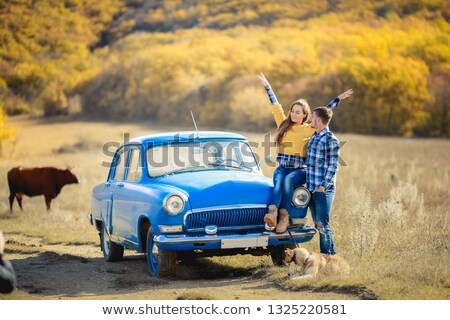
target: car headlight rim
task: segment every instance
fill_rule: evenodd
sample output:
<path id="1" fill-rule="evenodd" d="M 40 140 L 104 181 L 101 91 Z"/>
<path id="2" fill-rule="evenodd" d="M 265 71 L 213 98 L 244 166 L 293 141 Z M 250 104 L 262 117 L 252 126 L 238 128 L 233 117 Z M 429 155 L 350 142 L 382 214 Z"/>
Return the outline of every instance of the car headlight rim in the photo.
<path id="1" fill-rule="evenodd" d="M 183 211 L 185 206 L 185 202 L 183 198 L 181 196 L 174 194 L 170 194 L 164 199 L 163 204 L 164 209 L 168 215 L 177 215 Z"/>
<path id="2" fill-rule="evenodd" d="M 311 198 L 311 195 L 309 191 L 304 187 L 299 187 L 294 190 L 293 195 L 291 201 L 294 206 L 298 208 L 303 208 L 307 206 Z"/>

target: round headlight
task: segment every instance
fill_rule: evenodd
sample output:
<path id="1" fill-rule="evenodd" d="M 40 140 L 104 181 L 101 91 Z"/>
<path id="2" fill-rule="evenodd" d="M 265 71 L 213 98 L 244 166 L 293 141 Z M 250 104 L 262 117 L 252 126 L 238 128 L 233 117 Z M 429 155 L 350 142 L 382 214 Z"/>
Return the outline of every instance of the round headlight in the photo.
<path id="1" fill-rule="evenodd" d="M 171 215 L 174 215 L 178 214 L 183 211 L 185 205 L 184 201 L 180 196 L 176 195 L 171 195 L 165 199 L 163 206 L 166 212 Z"/>
<path id="2" fill-rule="evenodd" d="M 299 207 L 306 207 L 309 202 L 311 197 L 310 193 L 307 189 L 303 187 L 298 187 L 300 188 L 295 189 L 293 194 L 292 201 L 293 205 L 298 208 Z"/>

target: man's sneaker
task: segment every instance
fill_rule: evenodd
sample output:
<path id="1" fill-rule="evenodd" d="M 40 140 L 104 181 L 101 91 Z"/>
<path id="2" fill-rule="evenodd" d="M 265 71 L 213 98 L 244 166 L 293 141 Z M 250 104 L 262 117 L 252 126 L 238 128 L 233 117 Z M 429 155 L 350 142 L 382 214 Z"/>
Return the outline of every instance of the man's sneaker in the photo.
<path id="1" fill-rule="evenodd" d="M 275 205 L 271 205 L 267 208 L 269 208 L 269 212 L 264 216 L 264 222 L 266 222 L 267 223 L 269 227 L 275 227 L 277 224 L 277 212 L 278 210 L 276 206 Z"/>
<path id="2" fill-rule="evenodd" d="M 289 224 L 289 215 L 287 210 L 285 209 L 280 209 L 280 218 L 275 232 L 278 234 L 285 233 Z"/>

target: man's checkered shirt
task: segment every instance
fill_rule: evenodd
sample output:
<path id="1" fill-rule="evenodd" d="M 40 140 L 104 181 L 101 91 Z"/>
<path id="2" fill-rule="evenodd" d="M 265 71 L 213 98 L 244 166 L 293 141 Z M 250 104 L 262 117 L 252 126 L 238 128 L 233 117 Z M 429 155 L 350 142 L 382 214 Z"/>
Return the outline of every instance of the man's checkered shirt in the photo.
<path id="1" fill-rule="evenodd" d="M 339 153 L 339 140 L 326 128 L 319 133 L 315 132 L 312 136 L 308 144 L 307 151 L 307 186 L 310 191 L 312 191 L 321 186 L 325 187 L 326 191 L 334 191 L 335 187 L 336 173 L 338 169 Z"/>

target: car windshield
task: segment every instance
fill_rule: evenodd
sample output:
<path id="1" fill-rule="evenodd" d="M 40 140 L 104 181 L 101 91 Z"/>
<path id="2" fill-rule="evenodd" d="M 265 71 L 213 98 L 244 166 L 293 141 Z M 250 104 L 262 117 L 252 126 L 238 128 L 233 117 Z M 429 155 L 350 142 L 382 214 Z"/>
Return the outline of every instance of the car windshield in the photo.
<path id="1" fill-rule="evenodd" d="M 178 143 L 159 146 L 148 149 L 147 154 L 148 171 L 150 176 L 154 177 L 158 176 L 174 174 L 185 172 L 207 170 L 236 170 L 260 172 L 259 168 L 254 155 L 250 147 L 247 143 L 240 141 L 219 141 Z"/>

